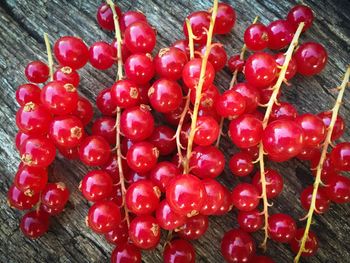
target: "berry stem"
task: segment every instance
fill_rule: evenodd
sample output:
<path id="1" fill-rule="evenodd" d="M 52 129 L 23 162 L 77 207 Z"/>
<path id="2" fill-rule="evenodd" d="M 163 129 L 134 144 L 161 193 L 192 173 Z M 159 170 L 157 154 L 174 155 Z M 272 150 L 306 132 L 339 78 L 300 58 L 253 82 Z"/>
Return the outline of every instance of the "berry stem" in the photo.
<path id="1" fill-rule="evenodd" d="M 189 43 L 190 55 L 190 59 L 193 59 L 194 57 L 194 36 L 191 25 L 189 19 L 186 18 L 186 24 L 188 32 Z"/>
<path id="2" fill-rule="evenodd" d="M 220 126 L 219 124 L 220 130 L 216 143 L 216 147 L 219 147 L 220 143 L 224 121 L 224 120 L 223 116 L 220 120 Z M 236 69 L 233 74 L 232 79 L 231 78 L 229 89 L 232 89 L 233 85 L 236 84 L 237 80 L 238 73 L 238 69 Z M 241 50 L 240 57 L 241 61 L 242 59 L 243 61 L 246 50 L 246 44 L 244 44 Z M 259 17 L 260 16 L 256 16 L 254 20 L 253 19 L 253 24 L 254 24 L 258 21 Z"/>
<path id="3" fill-rule="evenodd" d="M 53 81 L 53 60 L 51 48 L 50 42 L 48 36 L 48 34 L 46 33 L 44 33 L 44 39 L 46 47 L 47 52 L 48 64 L 49 69 L 50 81 Z"/>
<path id="4" fill-rule="evenodd" d="M 332 110 L 332 114 L 331 121 L 327 130 L 327 135 L 325 140 L 323 146 L 320 159 L 317 168 L 315 180 L 313 185 L 313 189 L 310 207 L 306 216 L 307 220 L 304 233 L 301 241 L 299 250 L 295 258 L 294 257 L 294 262 L 298 263 L 302 254 L 305 250 L 305 245 L 309 235 L 309 232 L 312 221 L 313 215 L 315 210 L 317 193 L 319 186 L 321 182 L 321 176 L 324 163 L 326 158 L 329 145 L 331 145 L 331 138 L 332 134 L 337 118 L 340 106 L 342 102 L 343 96 L 346 88 L 349 84 L 350 70 L 350 66 L 348 66 L 344 77 L 340 87 L 338 88 L 339 92 L 334 106 Z"/>
<path id="5" fill-rule="evenodd" d="M 273 91 L 270 99 L 267 106 L 263 121 L 263 129 L 266 128 L 270 117 L 273 105 L 277 103 L 277 97 L 285 77 L 288 66 L 293 54 L 293 52 L 298 43 L 298 40 L 304 26 L 303 22 L 299 24 L 291 43 L 288 48 L 285 54 L 285 60 L 281 68 L 276 84 L 272 88 Z M 259 154 L 258 159 L 259 161 L 261 182 L 262 188 L 263 210 L 265 224 L 264 227 L 264 239 L 261 246 L 264 251 L 266 250 L 268 235 L 268 207 L 271 206 L 268 202 L 267 196 L 266 189 L 267 184 L 265 175 L 264 152 L 263 145 L 261 142 L 259 145 Z"/>
<path id="6" fill-rule="evenodd" d="M 205 53 L 202 59 L 201 70 L 198 84 L 196 88 L 196 94 L 194 107 L 192 117 L 191 127 L 188 140 L 187 153 L 185 160 L 184 171 L 185 173 L 189 173 L 189 161 L 192 153 L 192 149 L 194 137 L 196 131 L 196 127 L 199 107 L 201 98 L 203 85 L 204 83 L 207 64 L 210 51 L 211 50 L 213 31 L 217 14 L 218 6 L 218 0 L 214 0 L 213 5 L 212 12 L 209 29 L 207 33 L 207 37 L 206 48 Z"/>
<path id="7" fill-rule="evenodd" d="M 125 215 L 125 219 L 127 223 L 128 229 L 130 225 L 130 221 L 127 207 L 126 206 L 125 196 L 126 192 L 125 181 L 122 164 L 121 141 L 120 124 L 121 112 L 121 108 L 117 106 L 116 111 L 116 140 L 117 158 L 120 181 L 120 185 L 122 194 L 122 201 L 124 209 Z M 115 6 L 112 0 L 106 0 L 106 2 L 110 7 L 112 11 L 113 15 L 114 22 L 115 28 L 115 36 L 117 43 L 117 77 L 116 81 L 123 79 L 123 66 L 121 48 L 122 40 L 118 18 L 115 8 Z"/>

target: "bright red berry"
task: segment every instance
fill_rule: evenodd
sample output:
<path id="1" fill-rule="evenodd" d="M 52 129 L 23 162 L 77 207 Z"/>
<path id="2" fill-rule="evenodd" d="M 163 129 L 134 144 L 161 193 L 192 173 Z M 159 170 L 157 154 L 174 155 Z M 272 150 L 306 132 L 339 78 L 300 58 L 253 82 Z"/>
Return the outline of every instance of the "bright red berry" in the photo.
<path id="1" fill-rule="evenodd" d="M 266 26 L 260 23 L 256 23 L 249 26 L 246 30 L 244 34 L 244 41 L 249 50 L 256 51 L 260 51 L 266 48 L 267 48 L 269 40 L 268 37 L 268 30 Z"/>
<path id="2" fill-rule="evenodd" d="M 294 106 L 290 103 L 284 102 L 279 102 L 279 104 L 274 104 L 272 108 L 269 120 L 271 122 L 275 120 L 285 119 L 290 120 L 294 120 L 297 116 L 297 111 Z"/>
<path id="3" fill-rule="evenodd" d="M 176 239 L 167 244 L 164 250 L 163 255 L 163 262 L 166 263 L 195 263 L 195 257 L 196 259 L 195 251 L 192 244 L 189 242 L 185 240 L 181 239 Z"/>
<path id="4" fill-rule="evenodd" d="M 319 187 L 317 191 L 315 207 L 315 212 L 321 214 L 327 211 L 328 211 L 330 204 L 330 200 L 329 200 L 325 191 L 323 187 Z M 300 198 L 302 207 L 306 210 L 309 210 L 311 202 L 311 200 L 313 192 L 313 186 L 307 186 L 301 193 Z"/>
<path id="5" fill-rule="evenodd" d="M 256 209 L 255 209 L 251 211 L 239 211 L 237 217 L 237 221 L 241 229 L 247 232 L 255 232 L 262 228 L 264 223 L 263 215 Z"/>
<path id="6" fill-rule="evenodd" d="M 232 201 L 234 206 L 239 210 L 246 211 L 250 211 L 256 208 L 259 203 L 259 199 L 260 199 L 258 190 L 257 189 L 254 185 L 246 183 L 241 183 L 239 184 L 233 188 L 232 193 Z"/>
<path id="7" fill-rule="evenodd" d="M 198 239 L 202 236 L 204 235 L 207 230 L 209 225 L 208 216 L 200 214 L 194 216 L 188 217 L 184 225 L 182 225 L 179 229 L 178 234 L 181 238 L 186 239 L 193 240 Z"/>
<path id="8" fill-rule="evenodd" d="M 210 24 L 210 20 L 211 18 L 209 13 L 205 11 L 196 11 L 198 12 L 194 12 L 189 15 L 188 15 L 186 19 L 188 19 L 193 33 L 195 37 L 194 40 L 197 43 L 204 44 L 206 43 L 207 35 L 207 31 L 209 28 Z M 188 32 L 186 22 L 184 22 L 183 26 L 183 30 L 184 34 L 188 40 Z"/>
<path id="9" fill-rule="evenodd" d="M 182 215 L 177 213 L 173 211 L 166 200 L 163 200 L 159 205 L 156 211 L 156 218 L 158 223 L 160 227 L 166 230 L 173 230 L 183 225 L 187 219 L 186 215 Z"/>
<path id="10" fill-rule="evenodd" d="M 41 197 L 41 204 L 46 206 L 50 208 L 54 208 L 59 210 L 63 210 L 69 198 L 69 191 L 65 184 L 61 182 L 57 183 L 48 183 L 43 191 L 42 190 Z"/>
<path id="11" fill-rule="evenodd" d="M 139 104 L 140 96 L 139 90 L 135 83 L 129 80 L 119 80 L 113 84 L 111 88 L 111 97 L 113 101 L 113 103 L 119 107 L 123 108 L 127 108 L 135 106 Z"/>
<path id="12" fill-rule="evenodd" d="M 217 14 L 214 27 L 214 33 L 217 34 L 225 34 L 229 33 L 234 26 L 236 21 L 236 13 L 233 7 L 228 4 L 224 3 L 219 3 L 218 6 Z"/>
<path id="13" fill-rule="evenodd" d="M 46 233 L 49 227 L 49 218 L 48 214 L 42 211 L 38 211 L 34 210 L 34 211 L 29 212 L 24 215 L 21 220 L 20 225 L 21 230 L 24 235 L 29 238 L 34 239 L 39 237 Z"/>
<path id="14" fill-rule="evenodd" d="M 91 166 L 100 166 L 104 164 L 108 161 L 110 157 L 111 151 L 110 147 L 107 141 L 102 137 L 93 135 L 94 136 L 89 136 L 84 139 L 81 143 L 79 149 L 79 153 L 81 161 L 85 164 Z"/>
<path id="15" fill-rule="evenodd" d="M 147 23 L 147 19 L 145 15 L 142 12 L 138 11 L 128 10 L 130 11 L 124 12 L 120 17 L 119 15 L 119 20 L 121 31 L 124 32 L 127 27 L 136 22 L 143 22 Z"/>
<path id="16" fill-rule="evenodd" d="M 153 60 L 150 54 L 146 54 L 138 53 L 139 54 L 134 54 L 130 56 L 129 56 L 124 65 L 126 77 L 132 81 L 137 84 L 144 84 L 150 81 L 153 77 L 155 73 L 155 69 L 154 67 Z"/>
<path id="17" fill-rule="evenodd" d="M 306 113 L 298 116 L 295 121 L 298 125 L 299 124 L 302 129 L 304 133 L 304 147 L 316 147 L 320 145 L 322 143 L 326 136 L 326 127 L 323 122 L 322 119 L 315 115 L 308 113 Z"/>
<path id="18" fill-rule="evenodd" d="M 274 214 L 269 216 L 268 223 L 268 225 L 269 237 L 277 242 L 286 243 L 290 242 L 295 236 L 297 228 L 296 229 L 296 224 L 293 218 L 286 214 L 278 213 L 280 214 Z"/>
<path id="19" fill-rule="evenodd" d="M 166 161 L 163 162 L 159 162 L 150 172 L 149 176 L 153 183 L 163 192 L 165 192 L 167 186 L 170 180 L 181 173 L 178 167 L 174 164 L 170 162 Z"/>
<path id="20" fill-rule="evenodd" d="M 55 72 L 53 76 L 53 79 L 57 81 L 61 81 L 67 84 L 70 84 L 77 88 L 79 84 L 80 80 L 80 77 L 76 70 L 74 70 L 69 67 L 59 67 Z"/>
<path id="21" fill-rule="evenodd" d="M 142 249 L 151 249 L 156 247 L 160 240 L 160 235 L 161 233 L 160 228 L 155 218 L 149 215 L 142 216 L 138 216 L 133 219 L 130 224 L 129 232 L 129 236 L 134 245 Z"/>
<path id="22" fill-rule="evenodd" d="M 254 87 L 245 82 L 241 83 L 238 83 L 231 87 L 231 90 L 235 91 L 244 97 L 245 101 L 245 113 L 250 113 L 255 111 L 259 105 L 260 95 L 259 91 Z"/>
<path id="23" fill-rule="evenodd" d="M 222 205 L 224 201 L 224 197 L 225 193 L 224 192 L 224 188 L 220 183 L 215 180 L 210 178 L 207 178 L 202 181 L 204 185 L 207 197 L 205 202 L 200 211 L 200 214 L 205 215 L 212 215 L 216 213 L 220 208 Z"/>
<path id="24" fill-rule="evenodd" d="M 117 246 L 122 246 L 127 243 L 128 239 L 128 228 L 127 223 L 126 221 L 122 221 L 117 227 L 112 230 L 108 232 L 104 235 L 106 239 L 108 242 Z"/>
<path id="25" fill-rule="evenodd" d="M 95 202 L 106 198 L 110 196 L 113 190 L 113 182 L 112 178 L 107 172 L 100 170 L 95 170 L 88 172 L 83 178 L 83 179 L 80 184 L 79 188 L 83 195 L 88 201 Z"/>
<path id="26" fill-rule="evenodd" d="M 119 263 L 123 262 L 128 263 L 141 263 L 141 254 L 139 250 L 136 246 L 131 243 L 127 243 L 120 245 L 116 246 L 112 253 L 111 259 L 111 263 Z"/>
<path id="27" fill-rule="evenodd" d="M 96 119 L 93 124 L 91 129 L 92 133 L 92 135 L 95 135 L 102 136 L 109 144 L 114 146 L 116 143 L 116 126 L 115 128 L 116 123 L 115 119 L 111 117 L 101 117 L 97 119 Z"/>
<path id="28" fill-rule="evenodd" d="M 15 208 L 19 210 L 26 210 L 30 209 L 36 205 L 38 203 L 39 199 L 39 193 L 32 193 L 31 191 L 23 192 L 18 189 L 15 185 L 12 185 L 9 189 L 7 193 L 7 199 L 9 206 Z"/>
<path id="29" fill-rule="evenodd" d="M 265 169 L 266 190 L 266 195 L 269 199 L 277 197 L 282 191 L 284 185 L 282 176 L 275 170 L 271 169 Z M 252 184 L 255 185 L 259 192 L 260 195 L 262 193 L 261 174 L 259 170 L 258 172 L 256 172 L 252 180 Z"/>
<path id="30" fill-rule="evenodd" d="M 34 193 L 40 193 L 45 187 L 47 183 L 48 179 L 48 174 L 47 169 L 43 168 L 37 168 L 24 165 L 23 166 L 19 168 L 16 174 L 14 181 L 14 183 L 19 190 L 24 193 L 30 195 Z"/>
<path id="31" fill-rule="evenodd" d="M 303 257 L 308 257 L 312 256 L 317 252 L 318 248 L 318 239 L 314 232 L 310 231 L 309 230 L 308 235 L 304 249 L 301 255 Z M 305 230 L 304 228 L 298 228 L 296 232 L 295 237 L 290 241 L 291 250 L 296 254 L 298 253 L 300 248 L 301 240 L 303 238 Z"/>
<path id="32" fill-rule="evenodd" d="M 180 49 L 175 47 L 172 47 L 168 48 L 162 48 L 154 59 L 155 69 L 157 73 L 160 77 L 165 78 L 172 80 L 178 80 L 182 75 L 182 71 L 185 65 L 188 61 L 186 53 Z"/>
<path id="33" fill-rule="evenodd" d="M 77 104 L 77 108 L 72 112 L 72 114 L 78 117 L 82 122 L 84 126 L 88 124 L 92 118 L 93 116 L 93 109 L 91 104 L 90 101 L 83 97 L 79 97 L 78 100 Z M 97 100 L 96 103 L 97 105 Z"/>
<path id="34" fill-rule="evenodd" d="M 344 203 L 348 203 L 350 199 L 350 179 L 347 177 L 339 175 L 332 177 L 327 180 L 327 184 L 324 189 L 329 199 L 334 202 L 339 204 Z"/>
<path id="35" fill-rule="evenodd" d="M 131 52 L 132 53 L 151 53 L 154 48 L 156 44 L 156 35 L 155 31 L 148 23 L 144 22 L 135 22 L 131 24 L 125 29 L 124 36 L 124 41 L 126 46 Z"/>
<path id="36" fill-rule="evenodd" d="M 202 58 L 194 58 L 187 62 L 183 69 L 182 73 L 182 77 L 183 81 L 188 88 L 195 90 L 198 84 L 200 76 L 202 62 Z M 211 64 L 210 62 L 207 62 L 205 74 L 205 78 L 203 84 L 203 89 L 207 88 L 208 87 L 212 84 L 215 77 L 215 72 L 214 68 Z"/>
<path id="37" fill-rule="evenodd" d="M 350 171 L 350 143 L 348 142 L 344 142 L 336 145 L 336 147 L 332 149 L 332 151 L 330 155 L 331 161 L 335 168 L 341 171 Z"/>
<path id="38" fill-rule="evenodd" d="M 333 127 L 333 129 L 331 139 L 333 141 L 338 139 L 343 135 L 345 127 L 345 123 L 343 118 L 342 117 L 338 115 L 336 119 L 336 121 Z M 322 112 L 317 115 L 317 116 L 321 118 L 323 122 L 327 129 L 328 129 L 331 121 L 332 113 L 331 111 L 326 111 L 328 112 Z"/>
<path id="39" fill-rule="evenodd" d="M 97 69 L 101 70 L 105 70 L 111 67 L 114 63 L 116 61 L 117 55 L 115 51 L 111 45 L 103 41 L 99 41 L 92 44 L 89 49 L 89 61 L 92 66 Z"/>
<path id="40" fill-rule="evenodd" d="M 158 156 L 159 158 L 159 153 L 156 147 L 150 143 L 148 142 L 140 142 L 132 145 L 130 149 L 128 150 L 126 158 L 128 164 L 130 168 L 137 172 L 141 173 L 145 173 L 148 172 L 154 168 L 157 162 Z"/>
<path id="41" fill-rule="evenodd" d="M 97 15 L 96 16 L 98 24 L 104 29 L 106 30 L 113 31 L 115 30 L 115 27 L 113 17 L 113 13 L 110 7 L 107 3 L 102 3 L 99 7 L 97 11 Z M 115 10 L 118 16 L 119 17 L 120 17 L 122 13 L 119 7 L 115 5 Z"/>
<path id="42" fill-rule="evenodd" d="M 286 47 L 292 40 L 294 34 L 293 27 L 285 20 L 277 20 L 270 23 L 267 28 L 268 36 L 268 45 L 269 49 L 278 50 Z"/>
<path id="43" fill-rule="evenodd" d="M 172 153 L 176 148 L 175 131 L 171 128 L 165 125 L 162 125 L 155 127 L 153 132 L 151 136 L 147 140 L 152 143 L 158 150 L 160 155 L 168 155 Z"/>
<path id="44" fill-rule="evenodd" d="M 313 12 L 311 8 L 305 5 L 295 5 L 288 13 L 287 18 L 287 22 L 296 30 L 298 26 L 301 22 L 304 22 L 303 32 L 304 32 L 309 28 L 310 28 L 313 22 L 314 18 Z"/>
<path id="45" fill-rule="evenodd" d="M 244 97 L 239 93 L 233 90 L 227 90 L 217 99 L 215 104 L 216 110 L 219 115 L 223 117 L 228 117 L 235 118 L 240 115 L 245 111 L 246 105 L 246 101 Z"/>
<path id="46" fill-rule="evenodd" d="M 28 64 L 25 69 L 25 74 L 28 80 L 29 81 L 35 83 L 43 83 L 47 81 L 49 76 L 49 67 L 44 63 L 40 61 L 33 61 Z"/>
<path id="47" fill-rule="evenodd" d="M 242 177 L 246 176 L 252 172 L 254 168 L 253 160 L 251 156 L 246 153 L 240 152 L 233 155 L 232 156 L 230 160 L 229 165 L 231 172 L 236 176 Z"/>
<path id="48" fill-rule="evenodd" d="M 55 147 L 52 141 L 44 137 L 30 137 L 25 140 L 22 144 L 20 148 L 20 154 L 22 162 L 26 165 L 36 167 L 46 167 L 50 165 L 55 159 L 56 151 Z"/>
<path id="49" fill-rule="evenodd" d="M 194 143 L 201 146 L 208 146 L 212 144 L 217 140 L 219 133 L 219 125 L 216 120 L 212 117 L 208 116 L 202 116 L 197 118 L 196 133 L 195 131 L 194 139 Z"/>
<path id="50" fill-rule="evenodd" d="M 25 104 L 30 102 L 39 104 L 40 102 L 40 97 L 41 91 L 40 89 L 37 85 L 29 83 L 27 83 L 19 86 L 16 91 L 16 100 L 20 106 L 24 106 Z"/>

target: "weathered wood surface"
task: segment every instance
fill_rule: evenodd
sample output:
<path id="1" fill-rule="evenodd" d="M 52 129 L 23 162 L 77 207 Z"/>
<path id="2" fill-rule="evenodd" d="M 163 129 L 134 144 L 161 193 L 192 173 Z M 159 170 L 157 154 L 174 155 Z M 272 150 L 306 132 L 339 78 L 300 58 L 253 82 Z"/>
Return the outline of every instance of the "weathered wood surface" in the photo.
<path id="1" fill-rule="evenodd" d="M 100 1 L 36 0 L 31 1 L 19 0 L 1 0 L 0 5 L 0 124 L 0 262 L 108 262 L 112 247 L 106 243 L 102 237 L 92 233 L 84 224 L 84 219 L 87 213 L 88 205 L 77 190 L 78 183 L 88 169 L 78 162 L 71 162 L 58 158 L 53 166 L 51 177 L 54 181 L 62 180 L 67 184 L 72 193 L 68 206 L 64 213 L 53 219 L 49 232 L 43 237 L 34 241 L 24 238 L 19 230 L 18 224 L 21 213 L 9 208 L 6 203 L 6 194 L 15 174 L 19 160 L 13 141 L 17 130 L 15 124 L 15 113 L 18 107 L 14 95 L 17 86 L 26 81 L 23 72 L 26 62 L 37 59 L 46 60 L 43 32 L 49 32 L 51 42 L 63 35 L 76 35 L 82 37 L 88 45 L 97 40 L 111 41 L 112 35 L 100 30 L 95 20 L 95 13 Z M 301 37 L 301 41 L 314 40 L 325 44 L 330 56 L 328 64 L 322 74 L 312 78 L 296 77 L 292 82 L 292 88 L 285 88 L 283 92 L 285 100 L 295 103 L 300 113 L 308 111 L 314 113 L 329 109 L 334 101 L 335 93 L 331 90 L 339 84 L 346 66 L 350 61 L 350 3 L 346 0 L 305 1 L 315 11 L 316 19 L 312 28 Z M 123 10 L 137 9 L 145 13 L 151 23 L 158 28 L 157 49 L 168 46 L 176 39 L 182 38 L 182 22 L 185 16 L 192 11 L 210 8 L 210 1 L 192 1 L 147 0 L 143 1 L 120 1 L 120 5 Z M 317 255 L 305 262 L 350 262 L 350 205 L 332 205 L 331 211 L 322 216 L 316 216 L 312 229 L 317 232 L 320 242 L 320 248 Z M 229 55 L 236 53 L 241 49 L 243 32 L 257 14 L 265 25 L 274 19 L 284 17 L 296 1 L 252 0 L 229 1 L 236 8 L 238 18 L 235 28 L 230 35 L 217 37 L 219 41 L 223 42 Z M 312 183 L 312 177 L 307 165 L 296 160 L 280 165 L 270 164 L 283 174 L 285 181 L 285 188 L 282 194 L 275 200 L 270 212 L 288 212 L 297 220 L 305 214 L 299 203 L 299 194 L 302 188 Z M 220 241 L 224 232 L 238 225 L 232 213 L 223 217 L 213 217 L 210 221 L 210 228 L 203 238 L 195 242 L 198 262 L 224 262 L 220 253 Z M 80 93 L 94 101 L 99 90 L 113 83 L 115 68 L 103 72 L 98 72 L 88 65 L 81 73 Z M 277 244 L 270 240 L 267 254 L 272 256 L 278 262 L 291 262 L 293 256 L 287 245 Z M 161 262 L 161 245 L 156 251 L 143 253 L 143 262 Z M 230 76 L 226 69 L 216 78 L 216 84 L 223 89 L 227 88 Z M 341 112 L 349 124 L 350 104 L 350 94 L 347 93 Z M 220 179 L 231 188 L 238 183 L 238 179 L 233 179 L 227 169 Z M 228 139 L 224 138 L 222 144 L 228 157 L 234 152 Z M 262 233 L 256 233 L 254 237 L 261 241 Z M 343 140 L 349 140 L 350 134 L 347 130 Z M 305 223 L 299 222 L 299 227 Z"/>

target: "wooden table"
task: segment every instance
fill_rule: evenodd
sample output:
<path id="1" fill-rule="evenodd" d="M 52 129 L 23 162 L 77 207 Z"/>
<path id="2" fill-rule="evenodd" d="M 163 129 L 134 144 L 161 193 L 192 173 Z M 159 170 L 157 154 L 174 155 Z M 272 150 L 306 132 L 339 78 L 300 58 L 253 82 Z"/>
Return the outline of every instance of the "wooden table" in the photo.
<path id="1" fill-rule="evenodd" d="M 50 178 L 54 181 L 62 180 L 67 184 L 72 193 L 69 204 L 64 213 L 52 219 L 52 224 L 48 233 L 42 238 L 32 241 L 23 237 L 18 226 L 21 213 L 8 207 L 6 203 L 6 194 L 15 174 L 19 160 L 13 141 L 17 130 L 15 123 L 15 114 L 18 106 L 15 100 L 15 91 L 18 85 L 25 82 L 24 67 L 31 60 L 46 60 L 43 32 L 49 32 L 51 42 L 63 35 L 76 35 L 82 37 L 89 45 L 98 40 L 111 41 L 113 36 L 99 29 L 94 16 L 100 1 L 36 0 L 31 1 L 19 0 L 2 0 L 0 4 L 0 102 L 0 175 L 0 262 L 108 262 L 112 247 L 100 236 L 93 233 L 85 226 L 84 220 L 89 206 L 77 189 L 78 183 L 88 169 L 78 162 L 70 162 L 58 157 L 53 166 Z M 316 113 L 330 108 L 334 102 L 336 94 L 333 89 L 339 84 L 346 68 L 350 61 L 350 3 L 346 0 L 314 0 L 305 2 L 315 11 L 316 18 L 311 29 L 301 37 L 301 42 L 312 40 L 322 43 L 329 51 L 329 62 L 322 74 L 309 78 L 298 76 L 292 80 L 292 86 L 283 89 L 284 99 L 295 104 L 299 113 L 308 112 Z M 156 51 L 171 44 L 176 39 L 183 38 L 182 23 L 186 15 L 193 11 L 207 9 L 211 6 L 211 1 L 197 1 L 141 0 L 139 1 L 119 1 L 123 10 L 140 10 L 146 14 L 151 24 L 157 27 L 158 34 Z M 320 242 L 320 248 L 317 255 L 305 262 L 350 262 L 350 205 L 332 205 L 332 209 L 324 215 L 315 217 L 315 224 L 311 227 L 318 235 Z M 237 23 L 232 33 L 227 36 L 221 36 L 216 39 L 223 43 L 229 55 L 238 53 L 242 45 L 242 36 L 245 29 L 258 14 L 260 21 L 266 24 L 273 20 L 285 17 L 289 9 L 297 3 L 295 1 L 251 0 L 230 1 L 237 11 Z M 281 172 L 285 181 L 284 192 L 275 201 L 270 213 L 287 212 L 297 220 L 306 213 L 300 206 L 299 197 L 302 187 L 312 184 L 312 176 L 307 164 L 297 160 L 282 164 L 270 164 Z M 213 217 L 210 221 L 210 228 L 203 238 L 195 242 L 198 262 L 223 262 L 219 247 L 223 233 L 237 226 L 235 213 L 231 213 L 223 217 Z M 99 73 L 89 65 L 80 71 L 82 79 L 79 89 L 80 93 L 94 101 L 98 92 L 113 83 L 115 68 Z M 291 262 L 293 257 L 287 245 L 279 244 L 270 241 L 267 254 L 273 257 L 276 262 Z M 161 245 L 157 250 L 143 253 L 143 262 L 161 262 Z M 230 73 L 226 70 L 217 75 L 216 84 L 223 89 L 228 88 Z M 231 188 L 239 182 L 227 170 L 219 179 Z M 348 122 L 350 111 L 350 95 L 348 90 L 341 113 Z M 224 137 L 222 145 L 228 158 L 235 150 L 228 139 Z M 342 140 L 349 140 L 350 136 L 348 129 Z M 262 232 L 253 235 L 261 241 Z M 304 222 L 297 222 L 301 227 Z"/>

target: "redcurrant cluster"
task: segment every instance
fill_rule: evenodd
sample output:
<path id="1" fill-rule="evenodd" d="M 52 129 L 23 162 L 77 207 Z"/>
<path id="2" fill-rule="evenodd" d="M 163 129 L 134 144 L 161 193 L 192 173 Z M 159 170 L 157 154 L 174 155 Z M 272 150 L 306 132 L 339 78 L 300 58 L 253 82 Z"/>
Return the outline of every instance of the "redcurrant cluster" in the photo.
<path id="1" fill-rule="evenodd" d="M 22 162 L 8 195 L 10 205 L 22 210 L 36 208 L 24 216 L 21 222 L 22 232 L 33 239 L 47 232 L 50 216 L 60 213 L 68 200 L 69 192 L 63 183 L 48 183 L 48 167 L 54 160 L 57 150 L 67 159 L 79 159 L 92 169 L 83 178 L 79 186 L 83 196 L 91 203 L 85 223 L 95 232 L 104 235 L 107 241 L 116 246 L 111 257 L 111 262 L 141 262 L 141 250 L 154 249 L 160 242 L 162 229 L 168 232 L 164 247 L 163 262 L 195 263 L 195 251 L 190 241 L 202 237 L 209 227 L 208 215 L 225 215 L 235 206 L 238 210 L 237 222 L 240 228 L 227 232 L 222 239 L 221 252 L 227 262 L 274 262 L 269 257 L 256 255 L 255 243 L 249 233 L 265 228 L 264 248 L 268 237 L 278 242 L 290 244 L 292 250 L 300 256 L 310 256 L 317 252 L 318 242 L 315 233 L 309 231 L 309 223 L 305 228 L 298 228 L 293 218 L 286 214 L 268 215 L 268 200 L 276 197 L 283 191 L 283 177 L 277 170 L 265 168 L 264 157 L 276 162 L 283 162 L 295 157 L 309 161 L 312 168 L 317 168 L 315 187 L 309 186 L 301 193 L 301 202 L 311 219 L 313 211 L 321 214 L 329 209 L 330 201 L 344 203 L 350 200 L 350 179 L 338 173 L 350 170 L 350 143 L 340 143 L 326 157 L 325 142 L 335 141 L 344 133 L 344 121 L 335 110 L 316 115 L 308 113 L 299 115 L 293 104 L 279 101 L 282 82 L 288 84 L 296 73 L 308 76 L 320 73 L 327 63 L 327 52 L 321 44 L 314 42 L 302 43 L 294 52 L 299 36 L 311 26 L 314 18 L 310 8 L 301 4 L 292 8 L 285 19 L 272 22 L 268 27 L 256 21 L 245 30 L 243 52 L 228 59 L 224 46 L 220 42 L 211 43 L 214 35 L 230 33 L 236 21 L 236 12 L 229 4 L 215 2 L 211 10 L 194 12 L 187 17 L 183 25 L 185 39 L 177 40 L 169 47 L 161 49 L 155 56 L 151 55 L 156 43 L 156 31 L 148 22 L 145 15 L 137 11 L 122 12 L 111 0 L 107 0 L 97 9 L 97 21 L 101 28 L 115 32 L 115 40 L 111 43 L 99 41 L 88 47 L 79 37 L 63 36 L 54 43 L 54 55 L 59 65 L 54 73 L 50 47 L 47 39 L 49 66 L 39 60 L 29 63 L 25 71 L 29 83 L 21 85 L 16 92 L 16 98 L 21 107 L 16 116 L 19 132 L 15 140 Z M 92 104 L 77 94 L 80 78 L 77 71 L 88 63 L 98 70 L 106 70 L 117 64 L 117 79 L 112 86 L 101 90 L 96 99 L 96 104 L 102 116 L 94 120 L 91 127 L 86 127 L 93 115 Z M 234 145 L 240 149 L 229 161 L 229 169 L 236 177 L 246 177 L 254 171 L 254 163 L 259 162 L 260 169 L 252 178 L 251 183 L 239 183 L 231 191 L 216 179 L 225 169 L 225 157 L 220 147 L 220 138 L 225 118 L 229 119 L 228 134 Z M 214 84 L 215 75 L 227 65 L 234 74 L 228 90 L 221 94 Z M 288 48 L 285 53 L 277 52 L 273 54 L 262 51 L 268 48 L 273 51 Z M 255 53 L 244 59 L 246 49 Z M 237 84 L 238 74 L 246 80 Z M 263 199 L 263 213 L 257 209 Z M 324 185 L 318 188 L 321 179 Z M 38 83 L 44 83 L 40 89 Z"/>

